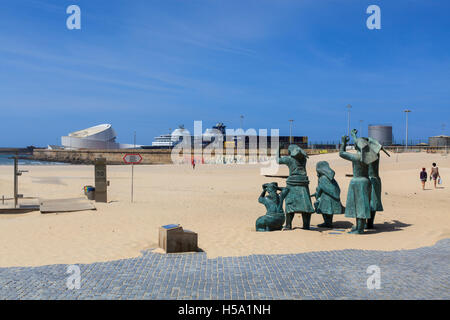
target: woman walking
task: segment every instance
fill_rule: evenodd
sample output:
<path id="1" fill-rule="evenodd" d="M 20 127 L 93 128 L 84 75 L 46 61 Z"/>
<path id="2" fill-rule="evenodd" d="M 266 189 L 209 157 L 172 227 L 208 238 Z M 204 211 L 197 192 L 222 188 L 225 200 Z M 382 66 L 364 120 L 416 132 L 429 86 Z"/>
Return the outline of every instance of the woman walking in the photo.
<path id="1" fill-rule="evenodd" d="M 433 162 L 430 174 L 430 180 L 433 179 L 434 181 L 434 187 L 436 190 L 436 187 L 437 179 L 440 178 L 439 170 L 435 162 L 434 164 Z"/>

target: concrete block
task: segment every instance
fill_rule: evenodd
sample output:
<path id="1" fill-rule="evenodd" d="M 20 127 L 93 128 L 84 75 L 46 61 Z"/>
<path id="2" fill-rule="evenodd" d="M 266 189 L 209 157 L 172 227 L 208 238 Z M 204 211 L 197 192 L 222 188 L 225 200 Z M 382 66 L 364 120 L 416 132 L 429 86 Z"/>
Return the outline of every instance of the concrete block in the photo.
<path id="1" fill-rule="evenodd" d="M 171 224 L 160 227 L 159 232 L 159 247 L 163 249 L 167 253 L 187 252 L 194 251 L 198 251 L 198 237 L 197 233 L 188 230 L 184 230 L 180 225 L 176 224 Z"/>

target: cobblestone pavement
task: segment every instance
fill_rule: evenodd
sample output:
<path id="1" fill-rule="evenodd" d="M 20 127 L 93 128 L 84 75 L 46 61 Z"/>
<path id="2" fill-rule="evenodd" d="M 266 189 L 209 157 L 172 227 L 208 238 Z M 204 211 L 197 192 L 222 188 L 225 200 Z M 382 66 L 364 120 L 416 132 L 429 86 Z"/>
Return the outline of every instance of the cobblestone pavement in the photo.
<path id="1" fill-rule="evenodd" d="M 108 262 L 79 265 L 81 278 L 80 289 L 68 290 L 66 280 L 74 274 L 67 273 L 69 265 L 53 265 L 37 267 L 22 267 L 0 268 L 0 299 L 450 299 L 449 285 L 450 239 L 445 239 L 430 247 L 390 252 L 358 250 L 329 251 L 284 255 L 256 255 L 208 259 L 205 253 L 176 254 L 164 255 L 145 251 L 141 257 Z M 370 265 L 377 265 L 381 272 L 381 289 L 367 289 L 367 280 L 371 275 L 365 272 Z"/>

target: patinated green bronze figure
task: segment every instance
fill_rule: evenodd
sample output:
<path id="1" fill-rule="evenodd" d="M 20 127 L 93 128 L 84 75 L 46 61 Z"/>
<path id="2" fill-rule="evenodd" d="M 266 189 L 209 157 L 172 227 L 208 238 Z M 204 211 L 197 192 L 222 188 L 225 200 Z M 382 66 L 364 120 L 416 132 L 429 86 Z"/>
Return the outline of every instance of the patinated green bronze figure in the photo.
<path id="1" fill-rule="evenodd" d="M 372 151 L 378 155 L 378 159 L 373 162 L 369 164 L 369 177 L 371 184 L 371 198 L 370 202 L 371 212 L 371 217 L 367 220 L 366 229 L 374 229 L 374 219 L 377 211 L 384 211 L 381 199 L 381 192 L 382 188 L 381 184 L 381 180 L 379 176 L 380 150 L 382 150 L 389 156 L 389 154 L 377 140 L 369 137 L 368 140 L 369 146 Z"/>
<path id="2" fill-rule="evenodd" d="M 364 233 L 365 221 L 371 217 L 370 197 L 371 195 L 371 184 L 369 179 L 368 170 L 369 164 L 377 160 L 379 156 L 370 149 L 368 141 L 365 139 L 356 137 L 357 130 L 353 129 L 351 133 L 355 143 L 356 154 L 346 152 L 347 143 L 349 142 L 349 137 L 347 136 L 342 137 L 342 143 L 340 149 L 339 155 L 346 160 L 352 161 L 353 171 L 353 177 L 349 185 L 345 213 L 346 217 L 356 218 L 356 225 L 349 233 L 361 234 Z"/>
<path id="3" fill-rule="evenodd" d="M 283 230 L 292 230 L 292 222 L 295 213 L 301 213 L 303 221 L 303 229 L 310 229 L 310 223 L 311 215 L 314 211 L 311 201 L 309 190 L 309 182 L 306 171 L 306 163 L 308 157 L 304 150 L 297 145 L 291 144 L 288 148 L 288 152 L 289 156 L 280 157 L 280 152 L 278 149 L 277 158 L 277 163 L 287 165 L 289 169 L 289 175 L 286 182 L 285 201 L 286 223 Z"/>
<path id="4" fill-rule="evenodd" d="M 259 217 L 256 221 L 256 231 L 268 231 L 281 230 L 283 225 L 285 221 L 285 215 L 282 207 L 283 201 L 282 195 L 283 197 L 286 192 L 283 193 L 283 188 L 279 188 L 276 182 L 267 183 L 262 186 L 263 190 L 258 200 L 261 203 L 265 205 L 267 211 L 266 215 Z M 277 192 L 279 189 L 281 192 L 279 195 Z M 266 192 L 268 194 L 266 197 Z"/>
<path id="5" fill-rule="evenodd" d="M 317 225 L 320 227 L 333 228 L 333 214 L 342 214 L 344 209 L 340 200 L 340 188 L 336 180 L 334 179 L 335 173 L 330 167 L 328 162 L 324 161 L 321 161 L 316 164 L 316 169 L 318 177 L 318 185 L 315 193 L 310 196 L 316 198 L 314 205 L 316 213 L 322 214 L 325 223 Z"/>

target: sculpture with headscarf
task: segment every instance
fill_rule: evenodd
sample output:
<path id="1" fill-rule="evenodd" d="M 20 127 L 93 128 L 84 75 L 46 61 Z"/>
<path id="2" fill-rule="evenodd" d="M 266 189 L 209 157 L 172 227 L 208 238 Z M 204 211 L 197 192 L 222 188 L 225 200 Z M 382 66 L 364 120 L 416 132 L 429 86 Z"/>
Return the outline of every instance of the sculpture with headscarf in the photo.
<path id="1" fill-rule="evenodd" d="M 292 143 L 288 148 L 288 156 L 280 157 L 280 150 L 278 150 L 277 157 L 277 163 L 287 165 L 289 169 L 289 175 L 286 181 L 286 195 L 285 200 L 286 222 L 284 229 L 288 230 L 292 229 L 292 221 L 295 213 L 302 213 L 303 229 L 310 229 L 310 219 L 314 209 L 311 202 L 309 190 L 309 180 L 306 171 L 306 164 L 308 156 L 302 148 Z"/>
<path id="2" fill-rule="evenodd" d="M 356 218 L 356 226 L 349 232 L 352 233 L 359 234 L 364 233 L 365 221 L 371 217 L 370 202 L 370 198 L 371 186 L 368 174 L 368 166 L 379 158 L 378 157 L 377 153 L 372 149 L 368 139 L 360 138 L 356 138 L 357 130 L 353 129 L 351 133 L 355 143 L 356 154 L 347 152 L 346 149 L 348 141 L 350 140 L 348 136 L 342 137 L 342 143 L 340 149 L 339 156 L 347 160 L 352 161 L 353 177 L 349 185 L 346 204 L 345 217 Z"/>
<path id="3" fill-rule="evenodd" d="M 357 130 L 352 130 L 352 136 L 354 140 L 356 145 L 362 150 L 362 158 L 364 162 L 368 165 L 368 175 L 371 185 L 370 204 L 371 214 L 370 218 L 368 218 L 366 226 L 367 229 L 373 229 L 374 227 L 373 222 L 377 211 L 384 211 L 381 199 L 381 179 L 379 175 L 380 150 L 390 157 L 390 155 L 380 143 L 375 139 L 370 137 L 366 138 L 356 138 Z"/>
<path id="4" fill-rule="evenodd" d="M 316 213 L 322 214 L 325 223 L 317 225 L 320 227 L 332 228 L 333 214 L 343 214 L 343 207 L 340 200 L 340 188 L 336 180 L 334 179 L 335 173 L 330 167 L 328 161 L 319 161 L 316 165 L 316 169 L 318 176 L 318 185 L 316 189 L 316 193 L 310 196 L 316 198 L 314 205 Z"/>
<path id="5" fill-rule="evenodd" d="M 280 188 L 276 182 L 268 183 L 262 185 L 263 190 L 258 200 L 261 203 L 266 206 L 266 215 L 259 217 L 256 221 L 256 231 L 268 231 L 281 230 L 283 225 L 285 221 L 285 215 L 282 207 L 284 194 L 283 192 L 283 188 Z M 277 191 L 282 191 L 279 195 Z"/>

